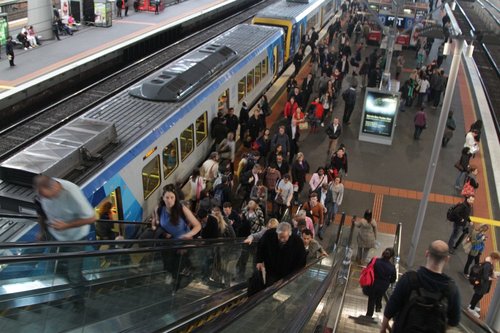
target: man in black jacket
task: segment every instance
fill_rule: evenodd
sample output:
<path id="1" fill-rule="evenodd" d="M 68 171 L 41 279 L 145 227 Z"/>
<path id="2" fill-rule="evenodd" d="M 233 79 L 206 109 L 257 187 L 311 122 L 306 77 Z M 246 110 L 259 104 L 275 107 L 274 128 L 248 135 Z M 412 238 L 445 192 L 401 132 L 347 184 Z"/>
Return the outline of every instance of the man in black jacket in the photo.
<path id="1" fill-rule="evenodd" d="M 266 286 L 269 286 L 290 274 L 296 272 L 305 266 L 306 262 L 306 251 L 302 239 L 298 236 L 292 233 L 292 229 L 290 224 L 286 222 L 281 222 L 276 229 L 270 229 L 264 234 L 259 243 L 256 256 L 257 263 L 256 268 L 260 271 L 265 271 L 266 281 Z"/>
<path id="2" fill-rule="evenodd" d="M 454 252 L 453 248 L 456 239 L 459 234 L 465 230 L 469 226 L 470 220 L 471 207 L 474 202 L 475 198 L 474 196 L 470 196 L 464 200 L 465 201 L 458 205 L 453 209 L 452 215 L 451 222 L 453 222 L 453 230 L 448 243 L 449 248 L 452 255 Z"/>
<path id="3" fill-rule="evenodd" d="M 449 260 L 448 251 L 448 247 L 444 241 L 438 240 L 432 242 L 425 254 L 427 264 L 416 271 L 410 271 L 404 274 L 397 283 L 395 288 L 387 304 L 384 312 L 384 316 L 380 332 L 383 333 L 387 332 L 389 328 L 389 320 L 394 317 L 394 323 L 391 332 L 396 333 L 404 332 L 404 330 L 410 322 L 418 321 L 419 328 L 424 332 L 442 332 L 446 331 L 446 326 L 457 326 L 460 321 L 460 295 L 456 285 L 450 277 L 443 273 L 444 266 Z M 439 315 L 428 317 L 423 320 L 419 315 L 422 311 L 409 311 L 412 310 L 418 310 L 414 304 L 413 309 L 406 305 L 411 304 L 411 296 L 416 289 L 423 290 L 430 294 L 445 295 L 447 305 L 442 308 L 446 309 L 445 318 L 446 322 L 441 322 L 437 319 Z M 436 308 L 432 311 L 439 311 Z M 436 327 L 436 331 L 431 329 Z"/>
<path id="4" fill-rule="evenodd" d="M 328 150 L 328 161 L 331 156 L 336 150 L 338 139 L 340 136 L 342 131 L 339 119 L 336 117 L 334 117 L 332 123 L 327 127 L 326 132 L 330 140 Z"/>
<path id="5" fill-rule="evenodd" d="M 345 106 L 343 118 L 343 123 L 346 124 L 350 124 L 350 118 L 355 106 L 356 100 L 356 86 L 352 85 L 352 86 L 343 92 L 342 96 L 345 103 Z"/>
<path id="6" fill-rule="evenodd" d="M 8 36 L 6 46 L 6 53 L 9 60 L 9 63 L 11 67 L 15 66 L 14 61 L 14 56 L 15 58 L 14 51 L 14 44 L 12 41 L 12 36 Z"/>

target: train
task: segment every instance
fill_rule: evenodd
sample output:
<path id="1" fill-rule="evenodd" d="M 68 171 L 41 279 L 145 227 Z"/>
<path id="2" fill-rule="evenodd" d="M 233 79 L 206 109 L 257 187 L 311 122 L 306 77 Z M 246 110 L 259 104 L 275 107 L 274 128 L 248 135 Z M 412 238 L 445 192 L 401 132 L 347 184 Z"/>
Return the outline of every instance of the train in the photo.
<path id="1" fill-rule="evenodd" d="M 237 115 L 244 101 L 250 105 L 255 103 L 281 73 L 300 46 L 300 35 L 314 27 L 319 31 L 336 13 L 338 6 L 334 0 L 312 0 L 307 3 L 280 1 L 258 13 L 250 24 L 240 24 L 177 59 L 151 75 L 99 105 L 4 161 L 0 165 L 0 211 L 34 215 L 32 180 L 35 175 L 43 174 L 72 181 L 79 185 L 91 204 L 98 209 L 103 202 L 111 201 L 114 207 L 115 219 L 130 221 L 144 221 L 152 212 L 158 201 L 162 187 L 168 183 L 177 183 L 186 180 L 194 167 L 202 163 L 214 145 L 208 129 L 217 113 L 233 106 Z M 15 237 L 16 241 L 32 241 L 35 233 L 31 231 Z"/>

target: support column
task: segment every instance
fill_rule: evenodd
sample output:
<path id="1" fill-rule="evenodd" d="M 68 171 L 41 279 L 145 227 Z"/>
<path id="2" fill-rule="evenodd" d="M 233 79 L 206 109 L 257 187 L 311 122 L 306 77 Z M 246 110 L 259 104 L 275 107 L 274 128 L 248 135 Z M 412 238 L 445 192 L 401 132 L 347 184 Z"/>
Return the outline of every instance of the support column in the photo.
<path id="1" fill-rule="evenodd" d="M 437 165 L 446 123 L 451 104 L 452 97 L 454 92 L 461 60 L 461 56 L 465 41 L 461 38 L 453 40 L 456 44 L 450 70 L 447 87 L 445 92 L 437 130 L 434 140 L 432 152 L 427 171 L 423 192 L 423 196 L 420 202 L 415 226 L 413 232 L 407 262 L 408 269 L 413 268 L 417 248 L 425 216 L 429 198 Z"/>
<path id="2" fill-rule="evenodd" d="M 33 26 L 37 34 L 42 36 L 44 40 L 45 39 L 53 39 L 54 35 L 52 29 L 52 17 L 53 19 L 52 2 L 49 0 L 39 0 L 37 1 L 28 1 L 28 24 Z"/>

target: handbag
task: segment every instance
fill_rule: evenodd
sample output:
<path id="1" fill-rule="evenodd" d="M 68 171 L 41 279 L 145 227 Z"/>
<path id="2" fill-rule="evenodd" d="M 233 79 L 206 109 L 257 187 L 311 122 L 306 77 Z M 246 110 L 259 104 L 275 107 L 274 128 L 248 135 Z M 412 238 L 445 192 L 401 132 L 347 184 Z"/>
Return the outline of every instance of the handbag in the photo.
<path id="1" fill-rule="evenodd" d="M 470 184 L 470 180 L 471 179 L 467 180 L 463 187 L 462 192 L 461 190 L 461 195 L 465 197 L 467 197 L 474 196 L 475 192 L 475 191 L 474 187 Z"/>
<path id="2" fill-rule="evenodd" d="M 300 130 L 307 130 L 309 126 L 310 125 L 306 122 L 302 122 L 298 124 Z"/>
<path id="3" fill-rule="evenodd" d="M 275 198 L 275 202 L 280 205 L 284 205 L 284 201 L 282 195 L 279 193 L 278 193 Z"/>
<path id="4" fill-rule="evenodd" d="M 472 244 L 469 237 L 465 237 L 463 242 L 462 245 L 463 248 L 465 253 L 468 254 L 469 254 L 472 248 Z"/>

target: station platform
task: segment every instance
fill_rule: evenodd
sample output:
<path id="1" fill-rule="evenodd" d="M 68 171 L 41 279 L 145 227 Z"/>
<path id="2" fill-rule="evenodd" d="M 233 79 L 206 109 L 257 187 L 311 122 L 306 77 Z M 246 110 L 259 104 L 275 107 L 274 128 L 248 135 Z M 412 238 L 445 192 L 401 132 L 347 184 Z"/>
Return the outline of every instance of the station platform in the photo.
<path id="1" fill-rule="evenodd" d="M 343 180 L 345 188 L 344 199 L 340 210 L 360 217 L 366 209 L 372 209 L 374 218 L 383 224 L 389 234 L 394 231 L 398 222 L 403 224 L 401 244 L 401 263 L 405 266 L 418 209 L 441 108 L 433 109 L 429 106 L 425 108 L 427 116 L 427 126 L 419 140 L 413 140 L 415 106 L 398 113 L 394 139 L 391 146 L 365 142 L 358 140 L 365 90 L 357 87 L 357 100 L 350 125 L 344 125 L 338 144 L 342 143 L 346 146 L 350 170 Z M 453 186 L 458 173 L 453 165 L 459 159 L 467 131 L 476 119 L 486 119 L 487 105 L 478 100 L 475 91 L 483 88 L 472 80 L 469 71 L 473 65 L 466 59 L 461 65 L 451 106 L 457 126 L 452 139 L 441 151 L 417 252 L 414 269 L 425 264 L 425 251 L 432 240 L 441 239 L 447 242 L 452 231 L 452 224 L 446 220 L 446 211 L 450 206 L 464 200 Z M 490 229 L 485 254 L 498 249 L 500 211 L 498 195 L 498 186 L 495 175 L 500 171 L 494 152 L 498 147 L 498 141 L 489 141 L 483 132 L 480 151 L 470 162 L 479 168 L 478 180 L 480 184 L 473 209 L 473 221 L 477 223 L 489 223 Z M 303 152 L 310 165 L 311 174 L 319 167 L 324 165 L 328 147 L 328 138 L 321 127 L 319 132 L 302 131 L 299 144 L 299 151 Z M 467 257 L 460 247 L 452 257 L 445 270 L 456 282 L 460 289 L 462 305 L 466 307 L 473 294 L 472 288 L 462 273 Z M 365 313 L 367 297 L 358 295 L 345 304 L 343 315 L 344 329 L 337 332 L 377 332 L 382 318 L 370 328 L 363 329 L 364 322 L 355 331 L 347 322 Z M 269 127 L 281 121 L 286 98 L 286 91 L 275 97 L 276 103 L 273 108 L 273 115 L 267 121 Z M 405 82 L 416 64 L 415 50 L 402 50 L 406 62 L 400 82 Z M 495 281 L 489 294 L 485 295 L 481 303 L 481 317 L 484 321 L 496 285 Z M 344 102 L 339 96 L 333 109 L 333 117 L 343 118 Z M 311 64 L 306 64 L 299 74 L 297 81 L 301 84 L 301 80 L 311 71 Z M 435 59 L 440 40 L 436 40 L 426 63 Z M 448 74 L 452 56 L 448 56 L 442 66 Z M 363 59 L 371 53 L 373 46 L 368 46 L 362 55 Z M 348 88 L 349 76 L 344 81 L 342 91 Z M 391 71 L 394 76 L 396 57 L 393 58 Z"/>
<path id="2" fill-rule="evenodd" d="M 129 10 L 128 16 L 121 19 L 113 17 L 112 27 L 97 27 L 80 25 L 80 29 L 71 36 L 62 34 L 60 42 L 56 39 L 43 41 L 42 46 L 29 50 L 15 49 L 15 67 L 10 69 L 7 58 L 3 56 L 0 65 L 0 92 L 12 89 L 35 80 L 48 79 L 47 75 L 55 72 L 60 73 L 73 67 L 77 64 L 86 62 L 96 58 L 102 57 L 111 52 L 135 41 L 144 38 L 148 35 L 183 23 L 194 17 L 203 15 L 233 1 L 221 0 L 199 0 L 195 1 L 186 1 L 167 7 L 158 15 L 154 15 L 154 12 L 134 12 L 133 8 Z"/>

